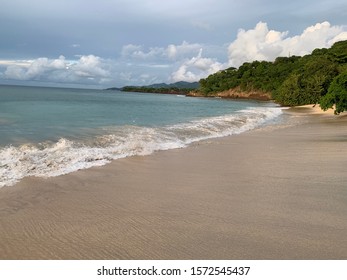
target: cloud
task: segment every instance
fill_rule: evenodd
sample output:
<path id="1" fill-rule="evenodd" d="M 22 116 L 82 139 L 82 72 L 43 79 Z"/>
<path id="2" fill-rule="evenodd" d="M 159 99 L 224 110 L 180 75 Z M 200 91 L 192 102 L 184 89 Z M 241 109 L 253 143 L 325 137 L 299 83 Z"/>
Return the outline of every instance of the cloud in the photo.
<path id="1" fill-rule="evenodd" d="M 121 54 L 124 59 L 151 60 L 163 60 L 167 59 L 172 60 L 176 60 L 189 57 L 198 51 L 203 45 L 195 43 L 193 44 L 184 41 L 179 45 L 170 44 L 166 47 L 151 47 L 146 50 L 143 46 L 139 45 L 135 45 L 131 44 L 125 45 L 122 48 Z"/>
<path id="2" fill-rule="evenodd" d="M 185 41 L 183 41 L 182 44 L 178 45 L 175 45 L 171 44 L 167 47 L 166 52 L 167 57 L 171 59 L 180 59 L 188 57 L 190 57 L 197 52 L 203 47 L 201 44 L 195 43 L 189 43 Z"/>
<path id="3" fill-rule="evenodd" d="M 71 71 L 76 75 L 80 77 L 99 78 L 105 78 L 110 76 L 110 74 L 105 68 L 104 70 L 105 65 L 102 61 L 101 58 L 93 55 L 90 55 L 86 56 L 81 56 L 79 60 L 75 63 L 70 66 Z"/>
<path id="4" fill-rule="evenodd" d="M 142 50 L 143 47 L 140 45 L 127 44 L 122 47 L 121 55 L 124 57 L 131 57 L 133 54 L 134 53 Z"/>
<path id="5" fill-rule="evenodd" d="M 7 79 L 20 80 L 25 80 L 25 75 L 26 71 L 21 67 L 16 65 L 12 65 L 8 66 L 3 76 Z"/>
<path id="6" fill-rule="evenodd" d="M 224 68 L 224 65 L 215 60 L 210 58 L 206 58 L 202 57 L 202 49 L 200 49 L 198 56 L 192 58 L 183 62 L 176 71 L 173 72 L 170 79 L 174 82 L 181 81 L 194 82 L 199 80 L 203 78 Z"/>
<path id="7" fill-rule="evenodd" d="M 65 69 L 67 64 L 64 56 L 60 56 L 58 59 L 50 60 L 47 58 L 39 58 L 34 60 L 20 61 L 8 61 L 8 65 L 4 74 L 7 79 L 27 80 L 34 79 L 38 79 L 46 73 L 51 71 Z"/>
<path id="8" fill-rule="evenodd" d="M 51 59 L 44 57 L 38 58 L 34 60 L 30 60 L 25 63 L 21 61 L 16 62 L 12 61 L 8 65 L 3 75 L 6 79 L 19 80 L 30 80 L 56 82 L 62 83 L 67 82 L 74 82 L 78 83 L 85 82 L 88 80 L 103 81 L 110 76 L 110 74 L 101 58 L 93 55 L 82 56 L 76 61 L 67 61 L 63 55 L 56 59 Z"/>
<path id="9" fill-rule="evenodd" d="M 259 22 L 254 29 L 247 30 L 241 29 L 238 32 L 236 40 L 229 45 L 228 50 L 229 66 L 239 67 L 243 62 L 250 62 L 256 60 L 260 60 L 273 61 L 276 57 L 281 56 L 297 55 L 302 56 L 310 53 L 316 48 L 325 48 L 329 47 L 334 43 L 338 41 L 347 39 L 346 27 L 340 26 L 333 26 L 328 22 L 318 23 L 305 29 L 301 35 L 290 37 L 287 36 L 289 32 L 281 32 L 268 29 L 267 23 Z"/>
<path id="10" fill-rule="evenodd" d="M 54 69 L 66 69 L 67 65 L 67 63 L 64 56 L 60 55 L 58 59 L 55 59 L 49 62 L 49 67 L 53 68 Z M 46 59 L 47 61 L 49 60 L 47 59 Z"/>
<path id="11" fill-rule="evenodd" d="M 247 61 L 261 60 L 272 61 L 278 56 L 299 55 L 306 55 L 316 48 L 330 47 L 335 41 L 347 40 L 347 26 L 332 25 L 326 21 L 307 27 L 300 35 L 290 36 L 288 31 L 270 30 L 266 22 L 259 22 L 255 27 L 248 30 L 240 29 L 235 40 L 228 44 L 210 45 L 183 41 L 179 44 L 166 44 L 162 46 L 155 46 L 149 47 L 145 45 L 133 44 L 124 44 L 119 55 L 116 59 L 106 59 L 92 54 L 76 56 L 71 61 L 62 55 L 56 58 L 41 57 L 29 60 L 0 60 L 0 80 L 34 81 L 39 82 L 92 85 L 105 87 L 109 86 L 142 85 L 164 82 L 189 81 L 196 81 L 220 70 L 232 66 L 237 67 Z"/>
<path id="12" fill-rule="evenodd" d="M 122 71 L 119 75 L 120 79 L 128 84 L 134 83 L 143 84 L 149 84 L 155 82 L 184 81 L 196 81 L 203 77 L 221 69 L 221 63 L 219 63 L 214 59 L 202 57 L 202 48 L 210 48 L 201 44 L 184 41 L 180 44 L 170 44 L 165 47 L 151 47 L 146 49 L 144 46 L 131 44 L 124 45 L 121 52 L 121 58 L 127 69 L 127 71 Z"/>

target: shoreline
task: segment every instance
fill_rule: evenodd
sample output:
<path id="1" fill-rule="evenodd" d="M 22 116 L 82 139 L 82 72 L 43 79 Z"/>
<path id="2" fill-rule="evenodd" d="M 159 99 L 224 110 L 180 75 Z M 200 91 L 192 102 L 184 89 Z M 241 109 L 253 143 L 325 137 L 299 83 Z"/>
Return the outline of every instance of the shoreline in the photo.
<path id="1" fill-rule="evenodd" d="M 313 116 L 311 108 L 297 108 L 285 110 L 292 123 L 260 128 L 237 135 L 199 142 L 186 148 L 158 152 L 147 156 L 137 156 L 117 160 L 105 166 L 82 170 L 62 176 L 45 179 L 39 178 L 26 178 L 16 185 L 0 189 L 0 259 L 347 259 L 347 222 L 345 218 L 347 211 L 346 173 L 344 169 L 346 158 L 347 136 L 341 126 L 347 128 L 346 116 L 317 115 Z"/>
<path id="2" fill-rule="evenodd" d="M 227 90 L 218 92 L 210 95 L 205 95 L 201 92 L 197 91 L 192 91 L 185 95 L 188 97 L 195 97 L 214 98 L 220 98 L 236 100 L 241 100 L 260 101 L 269 102 L 269 101 L 273 102 L 273 100 L 271 96 L 271 93 L 258 90 L 243 91 L 239 88 L 235 88 Z"/>

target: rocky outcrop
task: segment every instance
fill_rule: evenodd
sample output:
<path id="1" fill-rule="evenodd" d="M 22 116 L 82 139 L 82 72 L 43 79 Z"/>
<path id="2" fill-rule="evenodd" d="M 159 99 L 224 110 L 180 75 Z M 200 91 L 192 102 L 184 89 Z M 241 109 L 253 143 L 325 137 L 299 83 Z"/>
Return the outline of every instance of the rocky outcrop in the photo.
<path id="1" fill-rule="evenodd" d="M 217 93 L 216 96 L 223 98 L 242 99 L 249 99 L 254 100 L 267 101 L 271 100 L 271 94 L 267 92 L 265 92 L 258 90 L 246 91 L 242 91 L 239 89 L 231 89 L 229 90 Z"/>
<path id="2" fill-rule="evenodd" d="M 233 88 L 235 89 L 232 89 L 216 93 L 212 95 L 207 95 L 207 96 L 202 93 L 197 91 L 193 91 L 188 93 L 187 96 L 196 97 L 218 97 L 222 98 L 239 99 L 257 100 L 262 101 L 268 101 L 272 100 L 271 95 L 270 93 L 257 90 L 247 91 L 243 91 L 238 88 Z"/>

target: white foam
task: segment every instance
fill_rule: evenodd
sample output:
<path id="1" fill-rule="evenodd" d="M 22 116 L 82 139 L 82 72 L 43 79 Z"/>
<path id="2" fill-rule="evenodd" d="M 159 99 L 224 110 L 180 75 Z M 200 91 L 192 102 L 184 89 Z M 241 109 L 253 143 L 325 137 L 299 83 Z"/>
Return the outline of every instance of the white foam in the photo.
<path id="1" fill-rule="evenodd" d="M 80 143 L 61 138 L 57 143 L 33 145 L 23 145 L 19 147 L 10 146 L 0 149 L 0 187 L 11 185 L 15 184 L 23 178 L 29 176 L 47 177 L 65 174 L 81 169 L 104 165 L 112 160 L 135 155 L 149 155 L 155 151 L 182 148 L 194 142 L 207 139 L 237 134 L 253 129 L 279 116 L 283 112 L 278 108 L 250 108 L 240 111 L 235 114 L 196 120 L 185 123 L 162 127 L 148 127 L 126 126 L 104 129 L 109 133 L 95 138 L 91 143 Z"/>

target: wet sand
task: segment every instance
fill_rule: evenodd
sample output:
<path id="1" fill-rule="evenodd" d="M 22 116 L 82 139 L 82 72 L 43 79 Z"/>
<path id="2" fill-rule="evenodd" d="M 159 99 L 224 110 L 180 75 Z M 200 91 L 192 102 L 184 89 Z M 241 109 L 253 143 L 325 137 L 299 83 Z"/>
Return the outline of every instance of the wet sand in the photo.
<path id="1" fill-rule="evenodd" d="M 309 115 L 310 107 L 287 111 L 292 124 L 260 129 L 234 136 L 197 143 L 188 148 L 159 152 L 149 156 L 122 159 L 105 166 L 80 171 L 50 179 L 28 178 L 13 186 L 0 189 L 0 259 L 347 259 L 347 117 Z"/>

